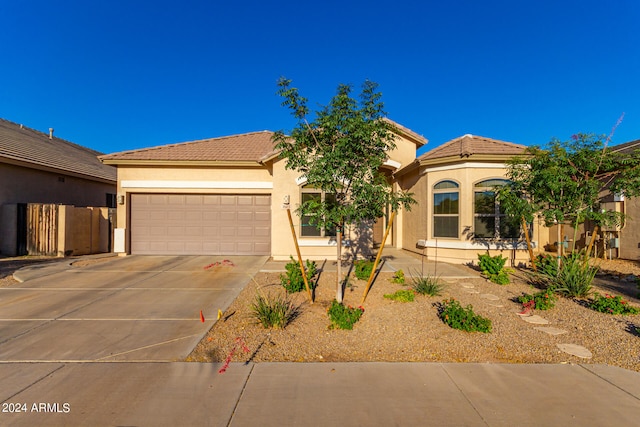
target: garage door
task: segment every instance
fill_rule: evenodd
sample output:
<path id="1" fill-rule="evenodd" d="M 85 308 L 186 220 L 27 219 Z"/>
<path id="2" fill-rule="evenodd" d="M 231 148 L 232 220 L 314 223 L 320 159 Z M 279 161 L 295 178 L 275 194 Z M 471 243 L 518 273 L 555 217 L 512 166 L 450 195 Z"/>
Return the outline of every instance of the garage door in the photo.
<path id="1" fill-rule="evenodd" d="M 271 217 L 271 208 L 270 195 L 207 195 L 185 194 L 132 194 L 131 199 L 131 253 L 138 254 L 177 255 L 181 254 L 196 255 L 270 255 Z"/>

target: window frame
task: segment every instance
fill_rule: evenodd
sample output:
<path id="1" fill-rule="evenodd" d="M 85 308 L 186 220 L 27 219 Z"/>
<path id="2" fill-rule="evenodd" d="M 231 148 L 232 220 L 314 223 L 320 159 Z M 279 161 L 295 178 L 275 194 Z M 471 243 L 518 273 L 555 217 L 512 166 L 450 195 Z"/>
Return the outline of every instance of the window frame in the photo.
<path id="1" fill-rule="evenodd" d="M 333 230 L 327 227 L 318 227 L 318 224 L 305 223 L 306 218 L 316 216 L 312 214 L 310 215 L 300 215 L 300 229 L 299 233 L 300 237 L 309 238 L 329 238 L 336 237 L 337 235 L 335 228 Z M 316 194 L 320 195 L 320 201 L 324 202 L 328 196 L 331 196 L 332 194 L 317 188 L 311 187 L 303 184 L 300 189 L 300 203 L 302 204 L 305 202 L 304 197 L 305 194 Z M 320 233 L 318 234 L 306 234 L 306 231 L 312 228 Z M 333 195 L 334 199 L 335 195 Z"/>
<path id="2" fill-rule="evenodd" d="M 501 211 L 500 204 L 496 198 L 495 187 L 509 184 L 509 180 L 505 178 L 485 178 L 473 184 L 473 235 L 475 239 L 495 239 L 497 240 L 518 239 L 522 231 L 519 222 L 517 227 L 518 231 L 516 236 L 507 236 L 503 237 L 500 232 L 503 220 L 505 226 L 509 226 L 506 221 L 507 215 Z M 493 212 L 478 212 L 478 194 L 488 194 L 489 192 L 493 198 Z M 477 226 L 478 222 L 482 218 L 488 218 L 493 219 L 493 235 L 478 235 L 477 231 L 479 227 Z"/>
<path id="3" fill-rule="evenodd" d="M 444 179 L 435 183 L 432 188 L 432 228 L 432 234 L 434 238 L 456 239 L 460 239 L 460 184 L 452 179 Z M 455 194 L 455 200 L 451 199 L 452 202 L 455 202 L 456 213 L 438 213 L 437 206 L 443 202 L 445 199 L 441 200 L 437 205 L 436 200 L 437 196 L 446 194 L 453 195 Z M 456 222 L 455 228 L 456 232 L 455 235 L 445 233 L 438 229 L 445 226 L 443 225 L 439 225 L 439 220 L 455 218 Z"/>

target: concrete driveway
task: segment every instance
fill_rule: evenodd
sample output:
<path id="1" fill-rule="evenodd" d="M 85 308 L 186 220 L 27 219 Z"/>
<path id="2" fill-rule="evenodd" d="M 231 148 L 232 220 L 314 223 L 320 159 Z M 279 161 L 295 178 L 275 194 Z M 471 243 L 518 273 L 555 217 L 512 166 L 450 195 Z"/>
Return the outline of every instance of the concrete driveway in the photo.
<path id="1" fill-rule="evenodd" d="M 75 267 L 63 262 L 19 272 L 24 282 L 18 285 L 0 289 L 0 362 L 31 361 L 63 362 L 74 361 L 171 361 L 184 359 L 214 323 L 219 309 L 225 310 L 266 261 L 268 257 L 248 256 L 131 256 L 111 259 L 82 267 Z M 201 309 L 205 318 L 204 324 L 200 318 Z"/>

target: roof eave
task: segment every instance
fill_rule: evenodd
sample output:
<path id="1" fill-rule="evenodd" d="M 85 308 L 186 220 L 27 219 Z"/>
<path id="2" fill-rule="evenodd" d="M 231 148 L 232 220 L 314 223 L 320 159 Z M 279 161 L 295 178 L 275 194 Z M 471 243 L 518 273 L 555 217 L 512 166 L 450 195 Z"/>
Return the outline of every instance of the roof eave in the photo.
<path id="1" fill-rule="evenodd" d="M 122 165 L 123 166 L 203 166 L 222 167 L 226 166 L 241 167 L 264 167 L 259 161 L 253 161 L 249 160 L 239 161 L 235 161 L 193 160 L 145 160 L 123 159 L 117 159 L 99 158 L 106 165 L 118 166 Z"/>

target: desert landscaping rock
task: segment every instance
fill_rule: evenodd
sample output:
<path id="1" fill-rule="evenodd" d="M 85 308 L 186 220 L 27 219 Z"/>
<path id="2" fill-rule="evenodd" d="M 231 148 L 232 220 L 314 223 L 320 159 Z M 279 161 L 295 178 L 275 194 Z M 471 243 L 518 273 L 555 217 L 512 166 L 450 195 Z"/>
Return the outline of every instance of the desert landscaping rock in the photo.
<path id="1" fill-rule="evenodd" d="M 250 308 L 258 291 L 277 295 L 281 290 L 279 272 L 258 273 L 198 345 L 187 359 L 191 361 L 222 362 L 232 353 L 232 362 L 329 362 L 333 361 L 424 362 L 526 363 L 551 364 L 567 362 L 569 356 L 557 347 L 559 337 L 536 330 L 535 325 L 523 322 L 513 314 L 522 310 L 522 305 L 514 301 L 515 296 L 532 292 L 531 287 L 513 274 L 511 284 L 502 287 L 480 277 L 459 279 L 441 278 L 447 284 L 441 295 L 434 297 L 418 295 L 414 302 L 401 304 L 382 298 L 386 294 L 407 288 L 391 282 L 392 273 L 381 273 L 374 283 L 364 305 L 365 313 L 352 331 L 330 330 L 326 311 L 335 295 L 335 273 L 325 271 L 320 275 L 314 305 L 308 304 L 305 293 L 291 295 L 295 304 L 300 306 L 300 315 L 284 330 L 263 329 L 251 315 Z M 581 359 L 581 363 L 612 365 L 640 372 L 640 316 L 609 315 L 597 312 L 572 299 L 559 298 L 554 308 L 540 313 L 555 327 L 567 331 L 561 338 L 563 342 L 578 343 L 585 348 L 597 350 L 590 359 Z M 438 304 L 448 298 L 455 298 L 463 306 L 472 305 L 475 312 L 492 320 L 493 331 L 488 334 L 468 333 L 450 328 L 438 318 Z M 620 282 L 629 287 L 623 297 L 636 307 L 640 306 L 635 283 L 622 281 L 624 275 L 634 274 L 640 277 L 640 263 L 601 260 L 601 269 L 611 272 L 620 271 Z M 357 307 L 360 303 L 366 282 L 353 279 L 345 294 L 345 304 Z M 14 266 L 0 259 L 0 286 L 22 286 L 11 277 Z M 249 346 L 250 354 L 235 349 L 238 336 Z M 481 294 L 493 294 L 500 298 L 499 304 L 483 298 Z M 602 294 L 613 290 L 599 287 L 597 279 L 593 290 Z M 478 289 L 478 294 L 467 294 L 464 289 Z M 462 284 L 473 285 L 463 289 Z"/>
<path id="2" fill-rule="evenodd" d="M 538 315 L 531 315 L 529 316 L 521 316 L 521 319 L 525 321 L 526 322 L 534 324 L 539 324 L 543 325 L 544 324 L 548 324 L 549 322 L 548 320 Z"/>
<path id="3" fill-rule="evenodd" d="M 557 347 L 562 351 L 580 358 L 591 359 L 593 355 L 588 349 L 582 346 L 574 344 L 557 344 Z"/>
<path id="4" fill-rule="evenodd" d="M 567 333 L 568 331 L 561 329 L 553 327 L 535 327 L 534 329 L 538 330 L 553 336 L 561 335 Z"/>

